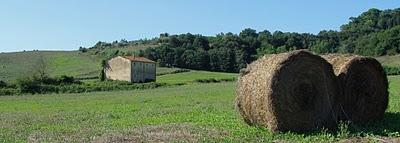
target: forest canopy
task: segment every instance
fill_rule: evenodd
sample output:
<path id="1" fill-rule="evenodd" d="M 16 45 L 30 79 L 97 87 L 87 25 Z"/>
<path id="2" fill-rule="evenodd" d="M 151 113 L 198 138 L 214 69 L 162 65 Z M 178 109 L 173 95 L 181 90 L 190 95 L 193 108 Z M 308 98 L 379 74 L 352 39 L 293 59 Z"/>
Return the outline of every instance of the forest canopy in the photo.
<path id="1" fill-rule="evenodd" d="M 242 68 L 252 61 L 265 54 L 271 54 L 285 52 L 300 49 L 307 49 L 316 53 L 350 53 L 368 56 L 394 55 L 400 53 L 400 8 L 385 10 L 371 9 L 363 13 L 357 17 L 351 17 L 349 23 L 342 25 L 339 31 L 329 30 L 323 30 L 316 34 L 276 31 L 272 32 L 267 30 L 257 32 L 256 30 L 249 28 L 243 30 L 238 34 L 230 33 L 221 33 L 214 36 L 205 36 L 198 34 L 186 33 L 188 34 L 171 35 L 167 33 L 163 33 L 158 37 L 151 39 L 144 39 L 132 41 L 123 40 L 110 43 L 104 42 L 99 42 L 88 49 L 93 50 L 98 54 L 107 49 L 116 49 L 132 45 L 148 45 L 150 46 L 135 53 L 125 52 L 117 50 L 106 54 L 109 57 L 120 55 L 135 54 L 146 57 L 158 62 L 160 66 L 175 67 L 204 70 L 231 72 L 237 72 Z M 86 52 L 86 48 L 81 47 L 80 51 Z"/>

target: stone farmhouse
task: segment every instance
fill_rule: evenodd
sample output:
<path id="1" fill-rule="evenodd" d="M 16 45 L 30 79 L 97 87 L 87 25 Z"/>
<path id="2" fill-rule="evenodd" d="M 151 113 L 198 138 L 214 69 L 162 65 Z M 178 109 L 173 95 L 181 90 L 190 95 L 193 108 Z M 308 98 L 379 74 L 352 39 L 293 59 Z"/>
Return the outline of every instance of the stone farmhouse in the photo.
<path id="1" fill-rule="evenodd" d="M 146 82 L 155 81 L 156 79 L 156 63 L 153 61 L 143 57 L 129 56 L 120 56 L 112 58 L 108 61 L 105 68 L 104 67 L 104 72 L 107 79 L 134 82 Z"/>

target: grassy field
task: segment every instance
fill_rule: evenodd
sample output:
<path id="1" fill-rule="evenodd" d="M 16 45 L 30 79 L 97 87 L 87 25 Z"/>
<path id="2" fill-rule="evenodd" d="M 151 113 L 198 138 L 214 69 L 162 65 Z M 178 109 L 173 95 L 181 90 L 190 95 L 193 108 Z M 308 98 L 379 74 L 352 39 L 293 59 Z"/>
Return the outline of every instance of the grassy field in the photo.
<path id="1" fill-rule="evenodd" d="M 97 76 L 100 69 L 100 58 L 92 55 L 88 53 L 81 53 L 77 51 L 41 51 L 37 52 L 33 51 L 27 52 L 5 53 L 0 53 L 0 80 L 9 82 L 13 82 L 22 77 L 30 75 L 34 73 L 39 70 L 39 66 L 43 61 L 47 71 L 51 76 L 57 76 L 66 75 L 78 77 L 90 77 Z M 376 57 L 383 65 L 387 66 L 396 67 L 400 67 L 400 56 L 399 55 L 395 56 L 390 56 Z M 108 50 L 133 51 L 146 48 L 147 46 L 138 45 L 138 46 L 120 48 L 116 49 L 106 49 Z M 157 68 L 157 74 L 166 72 L 170 72 L 179 69 L 177 68 Z"/>
<path id="2" fill-rule="evenodd" d="M 204 84 L 195 83 L 181 86 L 146 90 L 107 92 L 98 92 L 79 94 L 65 94 L 22 96 L 12 96 L 0 97 L 0 142 L 37 142 L 86 142 L 90 141 L 101 142 L 120 142 L 163 141 L 167 142 L 174 141 L 183 141 L 192 142 L 196 141 L 239 142 L 267 142 L 278 141 L 315 142 L 354 141 L 366 140 L 375 141 L 384 140 L 389 141 L 400 136 L 400 76 L 390 76 L 390 104 L 384 120 L 370 125 L 345 128 L 337 131 L 330 131 L 322 130 L 304 134 L 288 133 L 271 133 L 264 129 L 246 125 L 236 111 L 234 107 L 234 82 L 228 82 Z"/>
<path id="3" fill-rule="evenodd" d="M 38 71 L 41 65 L 45 65 L 44 67 L 50 76 L 58 76 L 65 75 L 79 77 L 86 77 L 97 76 L 100 69 L 100 58 L 88 54 L 75 51 L 68 52 L 64 51 L 41 51 L 39 52 L 32 51 L 28 52 L 6 53 L 0 53 L 0 80 L 9 82 L 13 82 L 22 77 L 29 76 Z M 168 68 L 158 67 L 157 70 L 157 74 L 162 73 L 166 73 L 174 71 L 180 68 Z"/>
<path id="4" fill-rule="evenodd" d="M 156 74 L 161 74 L 170 73 L 180 69 L 181 68 L 173 68 L 161 67 L 157 67 L 156 70 Z"/>
<path id="5" fill-rule="evenodd" d="M 44 65 L 46 72 L 51 76 L 58 76 L 65 75 L 72 76 L 80 78 L 98 76 L 100 68 L 100 58 L 90 54 L 86 53 L 81 53 L 77 51 L 31 51 L 27 52 L 5 53 L 0 53 L 0 80 L 8 82 L 15 82 L 17 79 L 32 75 L 40 69 L 41 65 Z M 180 69 L 178 68 L 171 68 L 157 67 L 157 74 L 169 73 L 175 71 Z"/>
<path id="6" fill-rule="evenodd" d="M 238 74 L 232 73 L 223 73 L 191 70 L 186 72 L 157 76 L 157 82 L 172 84 L 186 84 L 181 86 L 164 87 L 155 89 L 105 92 L 96 92 L 76 94 L 55 94 L 39 95 L 5 96 L 0 97 L 0 142 L 139 142 L 171 142 L 178 141 L 195 142 L 199 141 L 210 142 L 326 142 L 346 141 L 355 142 L 365 141 L 380 142 L 384 141 L 391 142 L 400 142 L 400 76 L 389 76 L 390 100 L 389 107 L 383 121 L 363 126 L 343 126 L 336 131 L 321 130 L 304 134 L 290 133 L 271 133 L 264 129 L 246 125 L 236 111 L 234 107 L 234 82 L 208 83 L 208 84 L 194 82 L 200 79 L 214 79 L 218 80 L 235 78 Z M 32 74 L 43 61 L 51 77 L 65 74 L 80 77 L 97 75 L 98 66 L 100 61 L 95 57 L 77 52 L 22 52 L 0 54 L 0 80 L 13 81 L 22 76 Z M 400 67 L 400 56 L 378 57 L 379 61 L 388 66 Z M 168 73 L 180 69 L 176 68 L 157 68 L 157 74 Z"/>
<path id="7" fill-rule="evenodd" d="M 9 82 L 13 82 L 22 77 L 31 75 L 36 72 L 43 66 L 50 76 L 57 76 L 66 75 L 79 77 L 92 76 L 97 76 L 100 68 L 100 61 L 96 57 L 86 54 L 78 52 L 52 51 L 45 51 L 35 52 L 31 51 L 31 52 L 5 53 L 0 54 L 0 80 L 8 81 Z"/>
<path id="8" fill-rule="evenodd" d="M 380 61 L 383 65 L 387 66 L 396 67 L 400 67 L 400 55 L 395 55 L 397 56 L 387 56 L 377 57 L 378 61 Z"/>
<path id="9" fill-rule="evenodd" d="M 225 79 L 231 79 L 236 77 L 238 75 L 235 73 L 225 73 L 219 72 L 199 71 L 195 71 L 191 70 L 193 71 L 180 73 L 157 76 L 157 82 L 164 83 L 176 84 L 180 84 L 194 82 L 195 80 L 204 79 L 214 79 L 218 80 Z"/>
<path id="10" fill-rule="evenodd" d="M 400 76 L 389 76 L 389 87 L 390 93 L 394 95 L 399 95 L 400 97 Z"/>

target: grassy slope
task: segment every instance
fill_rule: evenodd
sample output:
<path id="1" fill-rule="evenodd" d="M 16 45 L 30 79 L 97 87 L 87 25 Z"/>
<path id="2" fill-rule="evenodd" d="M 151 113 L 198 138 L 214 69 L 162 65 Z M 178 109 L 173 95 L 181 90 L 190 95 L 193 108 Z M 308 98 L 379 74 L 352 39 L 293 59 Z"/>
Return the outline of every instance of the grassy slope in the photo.
<path id="1" fill-rule="evenodd" d="M 397 56 L 387 56 L 377 57 L 378 61 L 380 61 L 383 65 L 395 67 L 400 67 L 400 55 L 395 55 Z"/>
<path id="2" fill-rule="evenodd" d="M 9 82 L 15 82 L 17 79 L 32 75 L 34 73 L 39 70 L 39 66 L 43 60 L 46 66 L 46 71 L 52 76 L 57 76 L 66 75 L 78 77 L 86 77 L 97 76 L 100 69 L 100 58 L 92 55 L 75 51 L 44 51 L 34 52 L 30 51 L 30 52 L 3 53 L 0 53 L 0 79 Z M 157 67 L 157 74 L 162 73 L 166 73 L 174 71 L 180 68 L 171 68 Z"/>
<path id="3" fill-rule="evenodd" d="M 62 141 L 71 142 L 98 141 L 102 142 L 107 141 L 169 141 L 173 140 L 200 141 L 212 141 L 259 142 L 284 141 L 317 142 L 322 141 L 331 142 L 362 135 L 370 139 L 382 138 L 382 136 L 399 137 L 400 123 L 400 76 L 390 76 L 390 106 L 383 121 L 363 127 L 357 127 L 357 130 L 346 130 L 342 133 L 321 131 L 307 134 L 282 133 L 274 134 L 270 133 L 264 129 L 249 126 L 242 122 L 240 117 L 234 109 L 234 82 L 203 84 L 192 84 L 176 87 L 147 90 L 111 92 L 104 92 L 76 94 L 21 96 L 0 97 L 0 141 L 10 142 L 30 140 L 56 142 Z"/>
<path id="4" fill-rule="evenodd" d="M 175 71 L 180 69 L 178 68 L 173 68 L 161 67 L 157 67 L 156 70 L 157 75 L 158 74 L 169 73 Z"/>
<path id="5" fill-rule="evenodd" d="M 94 56 L 85 53 L 81 53 L 77 51 L 68 51 L 49 52 L 42 51 L 38 52 L 28 52 L 6 53 L 0 53 L 0 80 L 10 81 L 14 81 L 19 78 L 29 75 L 37 71 L 40 60 L 42 56 L 46 64 L 47 69 L 51 76 L 55 76 L 66 75 L 82 77 L 91 76 L 97 76 L 100 64 L 100 60 Z M 395 56 L 386 56 L 377 58 L 382 64 L 389 66 L 400 67 L 400 55 Z M 149 45 L 145 46 L 138 45 L 138 46 L 129 47 L 113 49 L 108 49 L 105 51 L 110 50 L 133 51 L 146 48 Z M 158 68 L 157 73 L 167 72 L 175 69 L 163 68 Z"/>
<path id="6" fill-rule="evenodd" d="M 73 51 L 69 52 L 61 51 L 54 52 L 48 51 L 42 51 L 38 52 L 26 52 L 8 53 L 4 53 L 0 54 L 0 61 L 1 65 L 0 76 L 0 80 L 10 81 L 14 81 L 22 77 L 31 75 L 37 71 L 41 64 L 43 60 L 47 72 L 52 76 L 70 75 L 71 76 L 88 76 L 97 75 L 100 65 L 100 61 L 95 57 L 85 54 Z"/>
<path id="7" fill-rule="evenodd" d="M 77 76 L 97 76 L 100 69 L 100 60 L 94 56 L 83 53 L 77 52 L 44 52 L 43 54 L 45 58 L 45 60 L 49 68 L 48 69 L 50 74 L 54 76 L 68 75 Z"/>
<path id="8" fill-rule="evenodd" d="M 180 73 L 164 75 L 160 76 L 157 77 L 157 82 L 164 83 L 169 83 L 173 84 L 184 83 L 193 82 L 194 80 L 201 79 L 208 79 L 213 78 L 218 80 L 223 79 L 227 79 L 234 78 L 238 75 L 234 73 L 210 72 L 206 71 L 195 71 L 191 70 L 193 71 Z"/>

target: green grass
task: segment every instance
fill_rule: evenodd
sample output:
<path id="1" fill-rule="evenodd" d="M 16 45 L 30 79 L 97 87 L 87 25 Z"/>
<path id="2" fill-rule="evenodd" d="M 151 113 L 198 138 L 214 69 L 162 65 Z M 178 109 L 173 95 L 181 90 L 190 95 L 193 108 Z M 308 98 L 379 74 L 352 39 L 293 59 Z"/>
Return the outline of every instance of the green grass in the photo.
<path id="1" fill-rule="evenodd" d="M 355 129 L 345 129 L 331 132 L 323 130 L 305 134 L 287 133 L 271 133 L 264 129 L 246 125 L 236 111 L 234 107 L 234 82 L 228 82 L 205 84 L 191 84 L 175 87 L 146 90 L 108 92 L 98 92 L 79 94 L 65 94 L 0 97 L 0 142 L 24 142 L 28 141 L 51 142 L 85 142 L 94 141 L 105 142 L 114 141 L 118 142 L 127 141 L 137 142 L 148 141 L 185 141 L 192 142 L 196 141 L 215 142 L 268 142 L 277 141 L 300 142 L 334 142 L 346 139 L 353 140 L 356 136 L 373 140 L 382 138 L 386 139 L 400 136 L 400 99 L 399 90 L 400 76 L 390 76 L 390 105 L 383 121 L 366 126 L 360 126 Z"/>
<path id="2" fill-rule="evenodd" d="M 156 74 L 161 74 L 170 73 L 176 71 L 181 69 L 179 68 L 173 68 L 161 67 L 157 67 L 156 70 Z"/>
<path id="3" fill-rule="evenodd" d="M 377 57 L 377 60 L 383 64 L 383 65 L 393 67 L 400 67 L 400 55 L 396 55 L 394 56 L 387 56 Z"/>
<path id="4" fill-rule="evenodd" d="M 389 107 L 383 121 L 365 126 L 359 126 L 332 132 L 323 130 L 305 134 L 287 133 L 271 133 L 265 129 L 246 125 L 236 111 L 234 107 L 234 82 L 228 82 L 200 84 L 193 81 L 200 79 L 228 79 L 237 77 L 238 74 L 201 71 L 193 71 L 187 72 L 157 76 L 157 82 L 173 84 L 187 84 L 182 86 L 144 90 L 84 93 L 78 94 L 54 94 L 40 95 L 8 96 L 0 97 L 0 142 L 87 142 L 91 141 L 104 142 L 114 141 L 118 142 L 129 141 L 133 142 L 182 141 L 193 142 L 197 141 L 212 142 L 270 142 L 274 141 L 301 142 L 330 142 L 341 141 L 345 139 L 366 138 L 370 140 L 400 137 L 400 76 L 389 76 L 390 86 L 390 100 Z M 98 69 L 99 63 L 98 58 L 77 52 L 22 52 L 0 54 L 0 80 L 13 81 L 22 76 L 32 74 L 43 59 L 51 76 L 65 75 L 80 76 L 91 76 Z M 385 65 L 400 67 L 398 56 L 377 58 Z M 178 69 L 158 68 L 158 73 L 174 71 Z"/>
<path id="5" fill-rule="evenodd" d="M 49 74 L 51 76 L 59 76 L 64 75 L 80 77 L 91 76 L 97 76 L 100 68 L 100 61 L 96 57 L 86 54 L 75 51 L 65 52 L 67 51 L 46 51 L 34 52 L 29 52 L 5 53 L 0 54 L 0 79 L 9 82 L 15 82 L 17 79 L 32 75 L 40 69 L 40 67 L 45 67 L 45 69 Z"/>
<path id="6" fill-rule="evenodd" d="M 390 76 L 388 77 L 389 81 L 389 90 L 392 95 L 396 95 L 400 96 L 400 76 Z"/>
<path id="7" fill-rule="evenodd" d="M 158 75 L 156 81 L 157 83 L 178 84 L 188 84 L 193 83 L 197 80 L 214 79 L 218 80 L 229 79 L 233 79 L 235 78 L 239 75 L 235 73 L 211 72 L 207 71 L 201 71 L 191 70 L 187 72 L 168 74 L 162 75 Z M 179 68 L 173 68 L 157 67 L 157 73 L 169 73 L 173 71 L 179 70 Z M 99 79 L 90 79 L 86 80 L 81 80 L 85 83 L 90 83 L 95 84 L 96 81 L 97 83 Z"/>
<path id="8" fill-rule="evenodd" d="M 100 60 L 96 57 L 92 55 L 87 54 L 78 52 L 43 52 L 43 55 L 47 64 L 50 75 L 55 76 L 67 75 L 80 77 L 85 76 L 97 76 L 99 71 L 101 68 L 100 64 Z"/>
<path id="9" fill-rule="evenodd" d="M 40 96 L 8 97 L 2 97 L 0 103 L 4 108 L 0 109 L 2 115 L 0 125 L 1 127 L 0 138 L 7 142 L 34 140 L 53 142 L 65 141 L 70 142 L 82 142 L 94 140 L 108 141 L 110 137 L 122 142 L 125 137 L 136 141 L 157 140 L 155 139 L 167 140 L 171 139 L 193 141 L 203 140 L 208 141 L 261 141 L 284 140 L 288 139 L 293 140 L 317 140 L 324 139 L 333 140 L 333 137 L 326 135 L 311 136 L 306 138 L 302 135 L 288 134 L 284 136 L 280 135 L 274 135 L 263 129 L 248 126 L 242 122 L 240 118 L 234 110 L 233 101 L 234 96 L 233 87 L 233 83 L 220 83 L 216 84 L 196 84 L 188 86 L 183 86 L 175 88 L 163 88 L 152 90 L 121 92 L 105 92 L 89 94 L 52 95 Z"/>
<path id="10" fill-rule="evenodd" d="M 88 53 L 81 53 L 77 51 L 52 51 L 26 52 L 4 53 L 0 53 L 0 79 L 9 82 L 13 82 L 22 77 L 31 75 L 33 73 L 38 70 L 38 65 L 40 65 L 42 58 L 45 63 L 46 69 L 51 76 L 55 76 L 66 75 L 78 77 L 90 77 L 97 76 L 100 68 L 100 58 L 89 53 L 94 52 L 90 49 Z M 400 55 L 395 56 L 390 56 L 376 57 L 383 65 L 387 66 L 396 67 L 400 67 Z M 106 49 L 104 52 L 112 53 L 112 50 L 119 50 L 124 52 L 131 51 L 137 51 L 143 49 L 153 45 L 136 45 L 122 48 L 112 49 Z M 157 70 L 157 74 L 171 72 L 179 68 L 163 68 L 159 67 Z"/>
<path id="11" fill-rule="evenodd" d="M 195 80 L 204 79 L 211 79 L 211 78 L 219 80 L 224 79 L 229 79 L 237 77 L 237 74 L 235 73 L 225 73 L 219 72 L 199 71 L 195 71 L 193 70 L 189 72 L 178 73 L 174 74 L 170 74 L 159 76 L 157 76 L 157 82 L 164 83 L 174 84 L 178 84 L 194 82 Z"/>
<path id="12" fill-rule="evenodd" d="M 76 51 L 30 51 L 28 52 L 4 53 L 0 53 L 0 80 L 8 82 L 14 82 L 18 79 L 23 77 L 30 76 L 39 70 L 40 67 L 37 65 L 44 65 L 47 72 L 51 76 L 59 76 L 64 75 L 73 76 L 78 78 L 91 77 L 98 76 L 100 68 L 101 58 L 95 56 L 88 53 L 83 53 Z M 157 74 L 169 73 L 174 71 L 179 70 L 179 68 L 175 68 L 157 67 Z M 133 47 L 127 47 L 122 49 L 128 50 Z M 132 49 L 140 49 L 140 47 L 135 47 Z"/>

